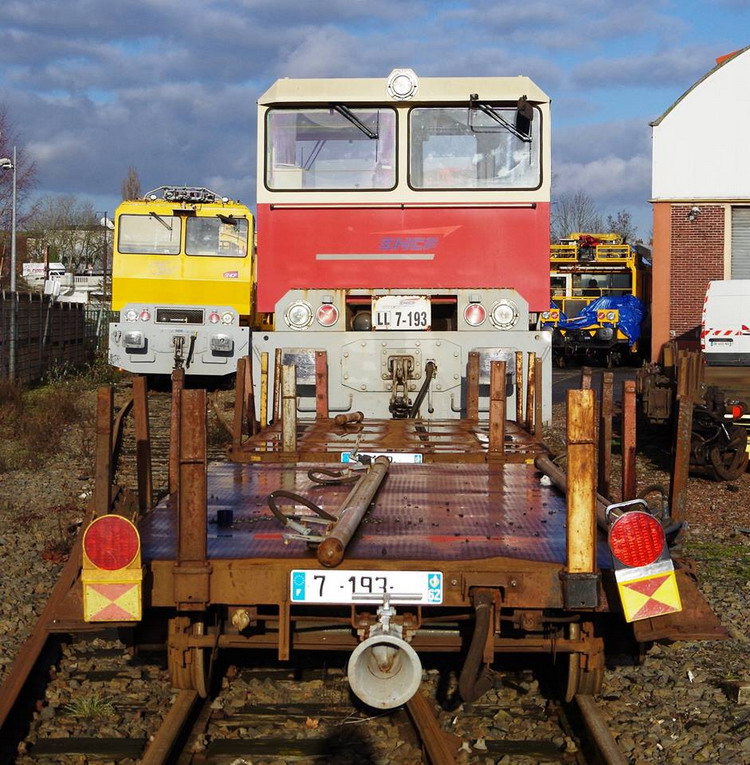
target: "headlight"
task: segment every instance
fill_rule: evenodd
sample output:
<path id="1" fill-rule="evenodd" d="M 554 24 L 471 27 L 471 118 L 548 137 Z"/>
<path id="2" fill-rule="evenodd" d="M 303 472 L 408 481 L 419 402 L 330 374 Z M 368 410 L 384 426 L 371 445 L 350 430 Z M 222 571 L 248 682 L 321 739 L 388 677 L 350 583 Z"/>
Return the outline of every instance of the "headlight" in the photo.
<path id="1" fill-rule="evenodd" d="M 221 320 L 223 324 L 229 324 L 233 323 L 234 319 L 234 315 L 230 312 L 226 311 L 228 312 L 224 312 L 221 316 Z"/>
<path id="2" fill-rule="evenodd" d="M 479 303 L 470 303 L 464 310 L 464 318 L 467 324 L 473 327 L 477 327 L 482 325 L 486 319 L 486 309 Z"/>
<path id="3" fill-rule="evenodd" d="M 297 301 L 289 306 L 285 313 L 285 320 L 289 327 L 293 329 L 303 329 L 309 326 L 313 320 L 313 313 L 311 305 L 305 301 Z"/>
<path id="4" fill-rule="evenodd" d="M 134 309 L 131 308 L 126 310 L 123 315 L 125 321 L 132 322 L 137 321 L 138 317 L 138 312 Z"/>
<path id="5" fill-rule="evenodd" d="M 490 318 L 493 325 L 500 329 L 508 329 L 514 326 L 518 321 L 519 316 L 517 307 L 515 303 L 509 300 L 504 299 L 497 302 L 492 308 L 490 314 Z"/>
<path id="6" fill-rule="evenodd" d="M 603 341 L 611 341 L 614 335 L 614 331 L 612 327 L 602 327 L 596 330 L 595 335 L 596 339 Z"/>

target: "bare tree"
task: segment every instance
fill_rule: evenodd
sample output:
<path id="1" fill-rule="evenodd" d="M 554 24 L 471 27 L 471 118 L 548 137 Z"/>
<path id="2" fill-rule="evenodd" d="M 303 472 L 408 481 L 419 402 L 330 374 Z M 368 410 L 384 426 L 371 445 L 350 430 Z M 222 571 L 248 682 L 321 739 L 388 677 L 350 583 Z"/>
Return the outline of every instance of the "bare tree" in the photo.
<path id="1" fill-rule="evenodd" d="M 614 216 L 610 215 L 607 216 L 607 231 L 613 233 L 620 235 L 625 243 L 634 243 L 637 232 L 637 228 L 633 223 L 631 214 L 625 210 L 620 210 Z"/>
<path id="2" fill-rule="evenodd" d="M 99 270 L 103 268 L 106 241 L 102 236 L 102 227 L 91 203 L 70 195 L 46 196 L 39 200 L 34 213 L 28 224 L 29 237 L 28 244 L 28 254 L 33 261 L 42 261 L 47 256 L 49 262 L 62 262 L 68 271 L 79 274 L 87 270 Z"/>
<path id="3" fill-rule="evenodd" d="M 600 232 L 604 229 L 602 217 L 590 196 L 583 189 L 573 192 L 564 193 L 553 202 L 551 220 L 551 238 L 553 242 L 566 238 L 573 232 Z"/>
<path id="4" fill-rule="evenodd" d="M 140 199 L 142 195 L 141 184 L 136 168 L 134 166 L 130 166 L 126 177 L 121 184 L 122 200 L 131 200 Z"/>

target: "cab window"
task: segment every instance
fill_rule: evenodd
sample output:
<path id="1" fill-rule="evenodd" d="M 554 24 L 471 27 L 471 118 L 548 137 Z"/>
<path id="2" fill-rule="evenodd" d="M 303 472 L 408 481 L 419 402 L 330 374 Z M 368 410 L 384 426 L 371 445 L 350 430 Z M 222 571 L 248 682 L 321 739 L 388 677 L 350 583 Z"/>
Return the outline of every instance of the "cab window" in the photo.
<path id="1" fill-rule="evenodd" d="M 212 256 L 240 258 L 247 256 L 248 240 L 248 219 L 237 218 L 226 216 L 216 217 L 191 217 L 186 220 L 186 254 L 192 256 Z"/>
<path id="2" fill-rule="evenodd" d="M 165 216 L 152 213 L 148 215 L 142 215 L 124 214 L 119 217 L 118 251 L 122 253 L 155 254 L 177 255 L 180 251 L 181 231 L 181 220 L 174 216 Z"/>

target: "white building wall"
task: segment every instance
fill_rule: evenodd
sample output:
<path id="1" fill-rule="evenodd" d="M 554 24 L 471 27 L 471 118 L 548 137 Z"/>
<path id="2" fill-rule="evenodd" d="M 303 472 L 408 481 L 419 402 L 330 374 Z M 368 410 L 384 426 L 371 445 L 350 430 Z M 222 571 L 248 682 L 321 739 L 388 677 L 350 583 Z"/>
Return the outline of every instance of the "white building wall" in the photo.
<path id="1" fill-rule="evenodd" d="M 750 50 L 745 50 L 711 72 L 683 96 L 653 127 L 652 199 L 657 200 L 750 200 L 750 99 L 747 94 L 750 83 Z"/>

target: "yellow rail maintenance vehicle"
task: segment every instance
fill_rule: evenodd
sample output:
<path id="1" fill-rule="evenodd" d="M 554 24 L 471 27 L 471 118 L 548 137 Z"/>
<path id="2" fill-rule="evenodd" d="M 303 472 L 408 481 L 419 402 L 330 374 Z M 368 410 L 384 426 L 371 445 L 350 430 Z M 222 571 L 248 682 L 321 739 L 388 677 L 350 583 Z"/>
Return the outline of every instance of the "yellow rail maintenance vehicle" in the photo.
<path id="1" fill-rule="evenodd" d="M 637 357 L 640 348 L 648 345 L 643 335 L 648 333 L 647 307 L 650 302 L 651 276 L 650 250 L 640 245 L 629 245 L 619 234 L 576 232 L 550 247 L 551 308 L 540 316 L 542 327 L 553 331 L 553 361 L 562 368 L 569 360 L 602 363 L 609 367 Z"/>
<path id="2" fill-rule="evenodd" d="M 120 314 L 120 319 L 109 326 L 109 360 L 112 365 L 139 374 L 170 375 L 175 368 L 193 375 L 222 376 L 236 372 L 237 360 L 248 353 L 251 327 L 255 325 L 255 301 L 256 269 L 254 245 L 254 219 L 248 207 L 204 188 L 179 186 L 164 186 L 149 192 L 143 199 L 124 201 L 116 210 L 112 275 L 112 309 Z"/>

